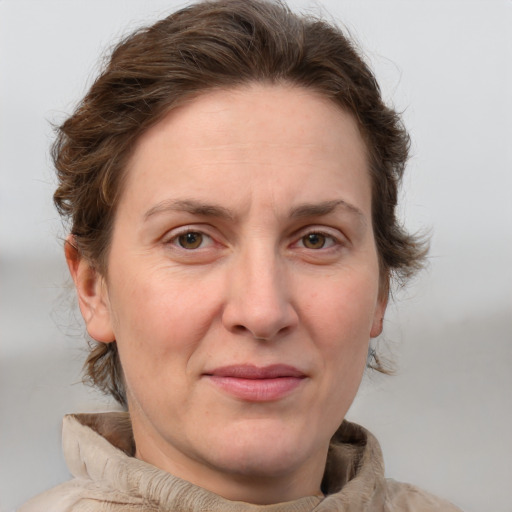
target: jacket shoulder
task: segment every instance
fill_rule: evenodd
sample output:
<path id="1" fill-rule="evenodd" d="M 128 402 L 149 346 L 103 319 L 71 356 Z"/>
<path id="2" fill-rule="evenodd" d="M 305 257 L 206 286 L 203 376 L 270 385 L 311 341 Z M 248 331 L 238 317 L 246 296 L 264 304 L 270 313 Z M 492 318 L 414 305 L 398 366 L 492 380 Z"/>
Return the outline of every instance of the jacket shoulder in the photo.
<path id="1" fill-rule="evenodd" d="M 34 497 L 22 505 L 17 512 L 67 512 L 72 510 L 76 510 L 76 506 L 83 495 L 83 486 L 76 480 L 72 480 L 61 484 Z"/>
<path id="2" fill-rule="evenodd" d="M 17 512 L 101 512 L 105 511 L 112 512 L 123 512 L 128 510 L 132 511 L 140 506 L 140 500 L 117 491 L 105 489 L 90 481 L 83 479 L 76 478 L 55 487 L 36 496 L 28 501 L 19 508 Z M 148 506 L 147 511 L 154 510 Z"/>
<path id="3" fill-rule="evenodd" d="M 462 512 L 460 509 L 448 501 L 431 494 L 411 484 L 398 482 L 391 479 L 386 479 L 386 503 L 389 507 L 389 511 L 400 512 Z"/>

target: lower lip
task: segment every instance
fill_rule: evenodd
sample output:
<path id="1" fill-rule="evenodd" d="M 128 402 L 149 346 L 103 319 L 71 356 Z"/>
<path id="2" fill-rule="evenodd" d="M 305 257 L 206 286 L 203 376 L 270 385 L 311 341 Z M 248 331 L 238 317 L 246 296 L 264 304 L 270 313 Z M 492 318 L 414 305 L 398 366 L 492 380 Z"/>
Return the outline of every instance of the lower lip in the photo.
<path id="1" fill-rule="evenodd" d="M 303 379 L 298 377 L 286 377 L 263 379 L 249 379 L 229 377 L 223 377 L 211 375 L 207 377 L 217 386 L 229 394 L 235 397 L 246 401 L 257 402 L 268 402 L 278 400 L 288 395 L 302 383 Z"/>

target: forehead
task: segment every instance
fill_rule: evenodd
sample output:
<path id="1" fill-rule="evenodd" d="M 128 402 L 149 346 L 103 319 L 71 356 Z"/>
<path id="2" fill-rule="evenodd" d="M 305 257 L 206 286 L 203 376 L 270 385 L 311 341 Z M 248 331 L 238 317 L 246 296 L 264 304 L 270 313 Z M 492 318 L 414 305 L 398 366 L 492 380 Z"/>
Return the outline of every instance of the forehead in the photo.
<path id="1" fill-rule="evenodd" d="M 167 137 L 167 144 L 174 142 L 168 137 L 173 131 L 183 141 L 189 142 L 186 147 L 205 146 L 207 142 L 227 142 L 248 141 L 265 144 L 274 142 L 282 143 L 286 137 L 297 145 L 318 144 L 319 138 L 324 138 L 327 144 L 332 138 L 329 134 L 336 136 L 342 131 L 342 137 L 337 140 L 337 144 L 343 144 L 343 139 L 350 137 L 354 140 L 359 139 L 362 151 L 367 152 L 359 128 L 354 116 L 334 101 L 311 89 L 287 84 L 248 83 L 242 86 L 209 90 L 187 99 L 139 137 L 136 147 L 156 142 L 162 137 Z M 229 140 L 223 139 L 224 135 L 230 135 Z M 333 134 L 333 127 L 337 128 Z"/>
<path id="2" fill-rule="evenodd" d="M 197 194 L 217 194 L 219 198 L 229 200 L 236 182 L 240 198 L 246 197 L 248 189 L 283 200 L 309 202 L 315 194 L 325 193 L 334 187 L 330 200 L 340 193 L 351 202 L 367 202 L 370 184 L 365 144 L 353 116 L 340 108 L 332 101 L 304 88 L 281 85 L 254 84 L 232 89 L 209 91 L 172 111 L 140 137 L 127 167 L 126 192 L 133 186 L 150 201 L 155 202 L 166 194 L 182 194 L 192 187 Z"/>

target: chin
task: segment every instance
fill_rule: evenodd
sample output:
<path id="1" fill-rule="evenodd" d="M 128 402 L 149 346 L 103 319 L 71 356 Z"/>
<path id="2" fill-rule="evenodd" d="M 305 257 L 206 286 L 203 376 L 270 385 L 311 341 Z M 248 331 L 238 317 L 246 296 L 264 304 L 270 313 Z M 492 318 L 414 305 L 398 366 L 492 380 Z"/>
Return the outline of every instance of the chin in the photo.
<path id="1" fill-rule="evenodd" d="M 218 467 L 223 467 L 225 471 L 242 476 L 263 477 L 277 477 L 292 471 L 310 457 L 313 450 L 305 444 L 306 439 L 302 439 L 298 432 L 272 421 L 262 420 L 257 422 L 253 421 L 239 424 L 236 428 L 225 428 L 223 437 L 215 442 L 217 448 L 214 452 L 210 451 L 211 458 L 210 463 Z M 210 450 L 213 446 L 214 440 L 211 440 Z"/>

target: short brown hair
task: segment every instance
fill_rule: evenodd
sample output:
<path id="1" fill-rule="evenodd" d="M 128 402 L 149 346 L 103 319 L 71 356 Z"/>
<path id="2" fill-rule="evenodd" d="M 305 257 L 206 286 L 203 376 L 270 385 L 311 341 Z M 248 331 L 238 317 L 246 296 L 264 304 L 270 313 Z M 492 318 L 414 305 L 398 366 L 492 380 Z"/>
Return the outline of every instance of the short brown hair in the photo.
<path id="1" fill-rule="evenodd" d="M 403 282 L 420 267 L 425 253 L 425 244 L 405 231 L 397 220 L 395 211 L 398 189 L 408 155 L 409 138 L 397 113 L 384 104 L 375 77 L 352 43 L 340 29 L 315 17 L 296 15 L 283 3 L 258 0 L 216 0 L 198 3 L 178 11 L 152 25 L 129 36 L 114 48 L 110 60 L 74 113 L 61 126 L 52 152 L 60 183 L 53 198 L 60 214 L 71 221 L 71 231 L 80 254 L 102 273 L 107 273 L 106 264 L 116 206 L 121 193 L 125 168 L 137 138 L 170 111 L 191 98 L 214 88 L 230 88 L 253 82 L 286 83 L 310 89 L 328 98 L 355 117 L 368 147 L 372 185 L 372 219 L 380 265 L 383 293 L 388 293 L 390 278 Z M 93 384 L 125 405 L 126 400 L 116 343 L 106 344 L 93 342 L 85 367 L 86 376 Z M 379 360 L 374 358 L 374 368 L 383 370 Z"/>

